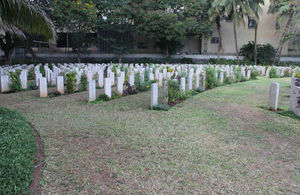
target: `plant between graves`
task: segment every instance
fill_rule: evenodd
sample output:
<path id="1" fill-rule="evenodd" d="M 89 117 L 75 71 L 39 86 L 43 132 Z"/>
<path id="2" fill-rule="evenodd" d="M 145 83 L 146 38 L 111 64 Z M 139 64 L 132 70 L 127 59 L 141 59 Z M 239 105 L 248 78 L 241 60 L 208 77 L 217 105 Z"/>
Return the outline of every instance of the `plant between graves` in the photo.
<path id="1" fill-rule="evenodd" d="M 171 109 L 171 106 L 167 104 L 159 104 L 155 105 L 151 108 L 154 110 L 167 111 Z"/>
<path id="2" fill-rule="evenodd" d="M 17 92 L 22 90 L 21 82 L 20 77 L 20 70 L 18 70 L 14 72 L 10 72 L 9 75 L 10 79 L 11 77 L 11 82 L 9 86 L 12 92 Z"/>
<path id="3" fill-rule="evenodd" d="M 300 72 L 298 72 L 295 74 L 295 78 L 300 78 Z"/>
<path id="4" fill-rule="evenodd" d="M 74 93 L 76 89 L 76 84 L 77 80 L 76 77 L 76 73 L 77 72 L 74 71 L 66 73 L 66 84 L 67 92 L 70 93 Z"/>
<path id="5" fill-rule="evenodd" d="M 41 76 L 45 76 L 45 69 L 44 65 L 41 65 L 39 69 L 41 74 L 43 75 Z"/>
<path id="6" fill-rule="evenodd" d="M 111 99 L 110 97 L 111 100 L 116 99 L 117 99 L 121 98 L 121 94 L 119 92 L 115 91 L 113 91 L 111 95 Z"/>
<path id="7" fill-rule="evenodd" d="M 107 94 L 102 94 L 100 95 L 99 95 L 96 101 L 101 101 L 99 102 L 108 101 L 110 100 L 109 96 L 105 95 Z"/>
<path id="8" fill-rule="evenodd" d="M 180 88 L 179 82 L 177 81 L 171 80 L 169 81 L 168 82 L 168 103 L 172 103 L 179 99 L 181 99 L 184 95 L 184 94 Z"/>
<path id="9" fill-rule="evenodd" d="M 198 88 L 196 88 L 195 91 L 199 93 L 201 93 L 205 92 L 205 89 L 200 87 Z"/>
<path id="10" fill-rule="evenodd" d="M 125 90 L 124 88 L 123 94 L 124 96 L 136 94 L 139 92 L 136 88 L 135 86 L 130 86 L 130 84 L 128 83 L 125 84 Z"/>
<path id="11" fill-rule="evenodd" d="M 270 70 L 269 75 L 270 78 L 278 78 L 279 76 L 277 74 L 277 69 L 274 67 L 273 66 Z"/>
<path id="12" fill-rule="evenodd" d="M 231 76 L 227 77 L 225 77 L 224 82 L 226 84 L 231 84 L 235 83 L 235 79 Z"/>
<path id="13" fill-rule="evenodd" d="M 34 68 L 31 68 L 28 72 L 28 80 L 34 80 Z"/>
<path id="14" fill-rule="evenodd" d="M 255 80 L 256 80 L 259 74 L 259 73 L 256 68 L 252 68 L 251 70 L 250 79 Z"/>
<path id="15" fill-rule="evenodd" d="M 80 80 L 80 84 L 81 90 L 86 91 L 87 89 L 87 85 L 88 83 L 86 74 L 82 74 Z"/>
<path id="16" fill-rule="evenodd" d="M 211 67 L 208 67 L 205 69 L 206 73 L 206 85 L 208 89 L 211 89 L 217 87 L 219 83 L 218 82 L 217 78 L 216 77 L 216 73 L 215 69 Z"/>
<path id="17" fill-rule="evenodd" d="M 37 90 L 38 88 L 38 87 L 35 83 L 31 83 L 29 87 L 31 90 Z"/>
<path id="18" fill-rule="evenodd" d="M 291 75 L 290 70 L 286 69 L 285 71 L 284 69 L 284 77 L 291 77 Z"/>

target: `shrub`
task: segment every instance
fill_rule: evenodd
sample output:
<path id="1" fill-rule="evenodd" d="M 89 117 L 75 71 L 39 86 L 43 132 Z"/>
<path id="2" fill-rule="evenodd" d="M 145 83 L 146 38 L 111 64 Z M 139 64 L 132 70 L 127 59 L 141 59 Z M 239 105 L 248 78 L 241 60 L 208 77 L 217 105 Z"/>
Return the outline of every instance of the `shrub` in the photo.
<path id="1" fill-rule="evenodd" d="M 48 97 L 51 98 L 56 97 L 62 95 L 58 92 L 52 92 L 48 94 Z"/>
<path id="2" fill-rule="evenodd" d="M 45 75 L 45 69 L 44 65 L 41 65 L 40 68 L 40 72 L 44 77 Z"/>
<path id="3" fill-rule="evenodd" d="M 233 77 L 231 76 L 227 77 L 225 77 L 224 82 L 226 84 L 231 84 L 235 83 L 235 81 Z"/>
<path id="4" fill-rule="evenodd" d="M 206 73 L 206 87 L 210 89 L 214 88 L 218 86 L 218 81 L 216 77 L 216 73 L 215 69 L 211 68 L 212 67 L 208 67 L 205 69 Z"/>
<path id="5" fill-rule="evenodd" d="M 277 69 L 274 67 L 273 66 L 270 70 L 269 77 L 272 78 L 278 78 L 279 76 L 277 74 Z"/>
<path id="6" fill-rule="evenodd" d="M 125 91 L 124 89 L 123 94 L 124 96 L 129 95 L 137 94 L 139 92 L 136 88 L 135 86 L 130 86 L 129 82 L 128 84 L 127 82 L 125 85 Z"/>
<path id="7" fill-rule="evenodd" d="M 30 84 L 29 88 L 32 90 L 37 90 L 38 88 L 38 87 L 35 83 L 31 83 L 33 84 Z"/>
<path id="8" fill-rule="evenodd" d="M 11 91 L 16 92 L 21 91 L 22 89 L 20 77 L 20 71 L 18 70 L 19 71 L 11 72 L 9 74 L 10 79 L 11 77 L 11 82 L 9 86 Z"/>
<path id="9" fill-rule="evenodd" d="M 80 80 L 80 84 L 81 90 L 86 91 L 87 89 L 87 81 L 88 83 L 86 74 L 82 74 Z"/>
<path id="10" fill-rule="evenodd" d="M 296 78 L 300 78 L 300 72 L 297 72 L 295 75 Z"/>
<path id="11" fill-rule="evenodd" d="M 200 93 L 205 92 L 205 89 L 200 87 L 200 88 L 195 89 L 196 92 Z"/>
<path id="12" fill-rule="evenodd" d="M 111 97 L 111 99 L 116 99 L 121 98 L 121 94 L 118 92 L 117 91 L 113 91 Z"/>
<path id="13" fill-rule="evenodd" d="M 0 151 L 0 176 L 0 194 L 29 194 L 30 186 L 33 180 L 33 171 L 36 152 L 36 148 L 34 135 L 31 127 L 26 120 L 26 119 L 19 114 L 4 108 L 0 108 Z"/>
<path id="14" fill-rule="evenodd" d="M 287 69 L 285 70 L 284 71 L 284 77 L 291 77 L 291 74 L 289 70 Z"/>
<path id="15" fill-rule="evenodd" d="M 66 84 L 67 92 L 69 93 L 73 93 L 75 92 L 77 79 L 76 78 L 76 73 L 77 72 L 74 71 L 66 73 Z"/>
<path id="16" fill-rule="evenodd" d="M 251 70 L 250 79 L 256 80 L 259 74 L 259 73 L 256 68 L 252 68 Z"/>
<path id="17" fill-rule="evenodd" d="M 28 80 L 34 80 L 34 68 L 31 68 L 28 72 Z"/>
<path id="18" fill-rule="evenodd" d="M 268 44 L 267 45 L 257 44 L 257 63 L 260 64 L 267 64 L 272 62 L 272 59 L 274 59 L 276 51 L 274 47 L 272 45 Z M 255 52 L 254 54 L 255 48 L 255 42 L 251 41 L 252 42 L 248 42 L 248 44 L 243 45 L 241 49 L 240 50 L 240 55 L 245 56 L 245 59 L 251 61 L 253 64 L 255 61 Z"/>
<path id="19" fill-rule="evenodd" d="M 168 102 L 170 103 L 174 102 L 178 99 L 180 99 L 182 95 L 182 90 L 181 92 L 180 86 L 178 82 L 179 81 L 175 81 L 172 80 L 168 81 Z"/>
<path id="20" fill-rule="evenodd" d="M 96 101 L 109 101 L 110 99 L 106 94 L 103 94 L 99 95 Z"/>
<path id="21" fill-rule="evenodd" d="M 167 104 L 158 104 L 156 105 L 155 105 L 151 108 L 154 110 L 167 111 L 171 109 L 171 108 L 172 107 Z"/>

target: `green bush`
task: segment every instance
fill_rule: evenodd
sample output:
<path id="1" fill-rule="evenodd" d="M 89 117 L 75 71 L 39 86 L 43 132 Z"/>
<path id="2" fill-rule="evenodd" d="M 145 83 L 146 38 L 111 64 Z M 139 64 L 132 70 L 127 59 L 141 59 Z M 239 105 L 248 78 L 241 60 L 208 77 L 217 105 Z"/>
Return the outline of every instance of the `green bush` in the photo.
<path id="1" fill-rule="evenodd" d="M 291 77 L 291 74 L 289 70 L 287 69 L 285 70 L 284 71 L 284 77 Z"/>
<path id="2" fill-rule="evenodd" d="M 216 77 L 216 73 L 215 69 L 211 67 L 208 67 L 205 69 L 206 73 L 206 86 L 209 90 L 210 89 L 214 88 L 218 86 L 218 81 Z"/>
<path id="3" fill-rule="evenodd" d="M 111 99 L 116 99 L 121 98 L 121 94 L 119 92 L 115 91 L 113 91 L 111 95 Z"/>
<path id="4" fill-rule="evenodd" d="M 109 101 L 110 99 L 106 94 L 103 94 L 99 95 L 96 101 Z"/>
<path id="5" fill-rule="evenodd" d="M 87 89 L 87 87 L 88 83 L 86 74 L 82 74 L 80 80 L 80 84 L 81 90 L 86 91 Z"/>
<path id="6" fill-rule="evenodd" d="M 277 69 L 274 67 L 273 66 L 270 70 L 269 77 L 272 78 L 278 78 L 279 76 L 277 74 Z"/>
<path id="7" fill-rule="evenodd" d="M 252 68 L 251 70 L 250 79 L 256 80 L 259 74 L 259 73 L 256 68 Z"/>
<path id="8" fill-rule="evenodd" d="M 28 80 L 34 80 L 34 68 L 31 68 L 28 72 Z"/>
<path id="9" fill-rule="evenodd" d="M 194 90 L 199 93 L 205 92 L 205 89 L 203 88 L 198 88 Z"/>
<path id="10" fill-rule="evenodd" d="M 180 86 L 178 82 L 178 81 L 177 81 L 172 80 L 168 81 L 168 102 L 170 103 L 174 102 L 182 97 L 182 93 L 183 94 L 180 88 Z"/>
<path id="11" fill-rule="evenodd" d="M 40 73 L 43 75 L 41 76 L 45 76 L 45 69 L 44 65 L 41 65 L 40 68 Z"/>
<path id="12" fill-rule="evenodd" d="M 224 82 L 226 84 L 231 84 L 235 83 L 235 81 L 233 77 L 231 76 L 227 77 L 225 77 Z"/>
<path id="13" fill-rule="evenodd" d="M 66 83 L 67 93 L 74 93 L 76 89 L 76 81 L 77 83 L 76 75 L 77 75 L 75 71 L 70 72 L 66 73 Z"/>
<path id="14" fill-rule="evenodd" d="M 9 86 L 11 91 L 13 92 L 17 92 L 22 90 L 21 82 L 20 77 L 20 70 L 17 71 L 8 73 L 11 80 L 11 82 Z"/>
<path id="15" fill-rule="evenodd" d="M 257 63 L 260 64 L 267 64 L 272 63 L 273 60 L 276 52 L 274 47 L 272 45 L 268 44 L 267 45 L 257 44 Z M 255 48 L 255 44 L 252 40 L 251 42 L 248 42 L 248 44 L 243 45 L 241 49 L 240 50 L 240 55 L 245 56 L 245 59 L 251 61 L 253 64 L 255 61 L 255 52 L 254 54 Z"/>
<path id="16" fill-rule="evenodd" d="M 171 109 L 171 108 L 172 107 L 167 104 L 158 104 L 156 105 L 155 105 L 151 108 L 154 110 L 167 111 Z"/>
<path id="17" fill-rule="evenodd" d="M 35 83 L 31 83 L 33 84 L 30 84 L 29 88 L 32 90 L 37 90 L 38 88 L 38 87 Z"/>
<path id="18" fill-rule="evenodd" d="M 300 78 L 300 72 L 297 72 L 295 75 L 296 78 Z"/>
<path id="19" fill-rule="evenodd" d="M 30 186 L 33 180 L 33 169 L 35 165 L 36 146 L 35 141 L 34 135 L 32 130 L 26 119 L 19 114 L 4 108 L 0 108 L 0 174 L 0 194 L 29 194 Z"/>

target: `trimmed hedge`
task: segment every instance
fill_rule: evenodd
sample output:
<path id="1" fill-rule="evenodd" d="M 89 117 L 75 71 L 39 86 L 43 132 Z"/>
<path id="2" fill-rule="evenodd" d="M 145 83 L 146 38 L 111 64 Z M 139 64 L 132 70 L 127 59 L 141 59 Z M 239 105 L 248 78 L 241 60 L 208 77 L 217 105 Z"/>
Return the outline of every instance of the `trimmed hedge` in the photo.
<path id="1" fill-rule="evenodd" d="M 33 180 L 33 170 L 35 161 L 36 151 L 36 147 L 34 133 L 31 127 L 25 118 L 18 113 L 0 107 L 0 194 L 29 194 L 30 186 Z"/>

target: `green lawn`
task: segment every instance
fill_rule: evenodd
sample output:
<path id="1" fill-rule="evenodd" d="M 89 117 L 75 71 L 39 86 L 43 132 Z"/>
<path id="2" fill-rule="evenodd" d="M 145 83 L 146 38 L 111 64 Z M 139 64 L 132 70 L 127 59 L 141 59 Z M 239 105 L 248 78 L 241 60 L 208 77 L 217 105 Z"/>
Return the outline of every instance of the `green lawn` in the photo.
<path id="1" fill-rule="evenodd" d="M 33 180 L 33 170 L 35 163 L 36 148 L 34 134 L 31 127 L 26 120 L 26 119 L 19 114 L 8 110 L 4 108 L 0 108 L 0 194 L 28 194 L 30 186 Z"/>
<path id="2" fill-rule="evenodd" d="M 21 112 L 34 126 L 39 132 L 45 145 L 46 164 L 41 183 L 42 194 L 52 193 L 79 194 L 95 193 L 102 194 L 233 194 L 300 194 L 300 121 L 262 108 L 267 106 L 269 85 L 273 80 L 281 84 L 279 107 L 287 111 L 289 101 L 290 79 L 271 79 L 259 78 L 259 80 L 223 86 L 197 95 L 174 107 L 169 112 L 152 111 L 148 109 L 150 102 L 150 91 L 99 104 L 87 104 L 87 92 L 45 99 L 38 98 L 38 91 L 28 91 L 15 94 L 0 95 L 0 105 Z"/>

